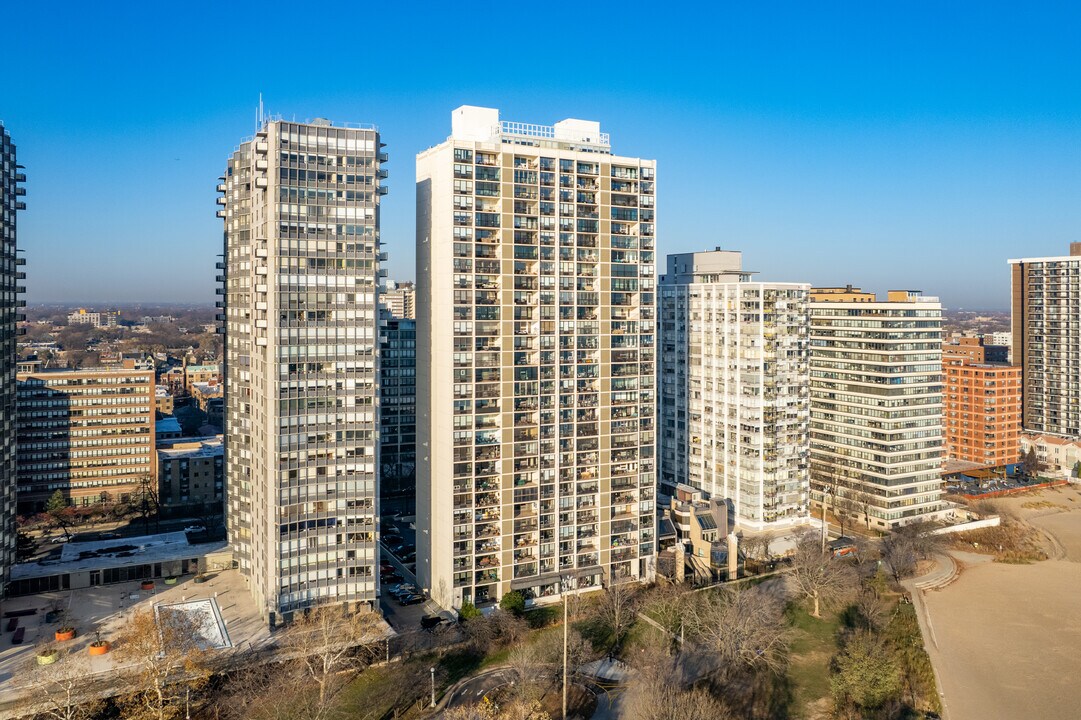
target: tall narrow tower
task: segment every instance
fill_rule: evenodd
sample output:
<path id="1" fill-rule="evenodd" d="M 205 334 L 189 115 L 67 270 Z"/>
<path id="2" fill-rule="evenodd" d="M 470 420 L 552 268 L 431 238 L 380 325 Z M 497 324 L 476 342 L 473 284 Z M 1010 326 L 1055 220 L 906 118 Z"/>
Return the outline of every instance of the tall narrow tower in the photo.
<path id="1" fill-rule="evenodd" d="M 498 110 L 465 106 L 452 112 L 452 137 L 417 157 L 417 466 L 418 577 L 443 607 L 494 602 L 513 589 L 536 601 L 558 598 L 564 588 L 575 591 L 626 580 L 650 578 L 654 572 L 655 408 L 654 307 L 655 161 L 612 155 L 608 137 L 595 121 L 567 120 L 548 126 L 500 121 Z"/>
<path id="2" fill-rule="evenodd" d="M 714 499 L 731 501 L 734 523 L 745 530 L 761 530 L 809 523 L 809 286 L 804 284 L 753 282 L 751 273 L 742 269 L 741 253 L 719 250 L 669 255 L 660 290 L 660 419 L 661 491 L 673 496 L 679 483 L 707 492 Z"/>
<path id="3" fill-rule="evenodd" d="M 303 124 L 270 119 L 232 154 L 219 189 L 225 228 L 225 300 L 227 521 L 230 541 L 256 601 L 272 623 L 296 610 L 324 603 L 375 603 L 378 589 L 376 523 L 377 518 L 379 331 L 377 301 L 380 268 L 379 208 L 385 174 L 379 134 L 373 126 L 336 125 L 322 119 Z"/>
<path id="4" fill-rule="evenodd" d="M 18 267 L 25 261 L 17 257 L 16 226 L 17 213 L 26 207 L 20 198 L 26 191 L 19 185 L 26 180 L 21 166 L 17 164 L 15 147 L 5 127 L 0 122 L 0 430 L 0 542 L 0 595 L 8 583 L 10 568 L 16 557 L 16 491 L 15 438 L 16 374 L 18 321 L 24 319 L 20 309 L 26 302 L 18 297 L 25 289 L 17 284 L 25 275 Z"/>

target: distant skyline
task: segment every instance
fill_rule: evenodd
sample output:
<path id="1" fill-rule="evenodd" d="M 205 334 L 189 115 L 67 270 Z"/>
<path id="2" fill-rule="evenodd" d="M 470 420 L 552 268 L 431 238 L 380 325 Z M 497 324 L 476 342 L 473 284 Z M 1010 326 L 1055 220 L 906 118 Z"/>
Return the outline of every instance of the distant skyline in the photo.
<path id="1" fill-rule="evenodd" d="M 1081 10 L 1072 4 L 797 4 L 712 6 L 660 13 L 652 5 L 551 3 L 514 21 L 515 6 L 415 4 L 380 7 L 329 3 L 301 10 L 294 4 L 200 4 L 164 5 L 18 5 L 5 9 L 6 51 L 17 61 L 0 91 L 0 114 L 26 167 L 27 210 L 19 215 L 19 245 L 25 252 L 29 303 L 212 303 L 223 224 L 214 216 L 217 178 L 234 146 L 253 131 L 260 92 L 269 112 L 303 120 L 317 117 L 378 124 L 391 161 L 381 224 L 390 280 L 414 279 L 414 154 L 447 138 L 452 108 L 465 104 L 497 107 L 506 119 L 548 125 L 568 117 L 599 120 L 616 153 L 658 159 L 658 266 L 667 253 L 720 248 L 744 251 L 744 265 L 765 280 L 858 285 L 867 290 L 916 289 L 941 297 L 948 309 L 1008 309 L 1008 258 L 1068 254 L 1069 242 L 1081 240 L 1081 61 L 1076 50 Z"/>

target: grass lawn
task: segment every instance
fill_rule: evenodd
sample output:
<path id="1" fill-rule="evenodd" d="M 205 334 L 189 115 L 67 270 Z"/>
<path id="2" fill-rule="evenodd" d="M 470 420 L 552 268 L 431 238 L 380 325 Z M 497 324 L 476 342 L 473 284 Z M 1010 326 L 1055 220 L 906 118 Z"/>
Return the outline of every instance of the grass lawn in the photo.
<path id="1" fill-rule="evenodd" d="M 793 718 L 810 717 L 809 711 L 813 707 L 822 707 L 821 699 L 829 699 L 831 695 L 829 680 L 830 675 L 829 666 L 830 661 L 837 651 L 836 639 L 840 625 L 840 619 L 837 613 L 823 612 L 821 620 L 813 617 L 801 605 L 792 604 L 785 614 L 792 631 L 789 655 L 788 677 L 792 685 L 792 699 L 789 709 Z"/>

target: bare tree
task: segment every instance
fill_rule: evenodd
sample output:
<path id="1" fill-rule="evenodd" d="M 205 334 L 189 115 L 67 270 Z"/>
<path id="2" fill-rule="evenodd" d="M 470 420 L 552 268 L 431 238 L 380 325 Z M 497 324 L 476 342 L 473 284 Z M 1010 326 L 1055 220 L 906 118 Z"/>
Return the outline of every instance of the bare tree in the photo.
<path id="1" fill-rule="evenodd" d="M 889 569 L 895 580 L 899 581 L 914 574 L 919 561 L 928 559 L 943 546 L 942 536 L 933 535 L 927 523 L 917 522 L 898 528 L 882 539 L 881 547 L 882 559 Z"/>
<path id="2" fill-rule="evenodd" d="M 769 553 L 770 537 L 763 535 L 744 535 L 739 542 L 739 546 L 742 551 L 745 558 L 757 564 L 767 561 L 769 557 Z"/>
<path id="3" fill-rule="evenodd" d="M 297 617 L 285 630 L 282 645 L 286 652 L 297 657 L 296 661 L 317 688 L 318 711 L 322 717 L 329 709 L 331 700 L 347 683 L 353 673 L 370 663 L 372 653 L 385 637 L 386 627 L 379 615 L 368 610 L 351 612 L 341 605 L 315 607 Z"/>
<path id="4" fill-rule="evenodd" d="M 127 624 L 123 633 L 118 639 L 117 656 L 126 664 L 132 666 L 126 679 L 134 689 L 123 700 L 126 718 L 153 718 L 157 720 L 169 720 L 180 715 L 182 705 L 194 690 L 197 694 L 210 679 L 209 653 L 200 646 L 200 635 L 197 627 L 187 614 L 163 606 L 156 609 L 137 612 Z"/>
<path id="5" fill-rule="evenodd" d="M 831 553 L 824 551 L 810 534 L 805 534 L 798 542 L 791 560 L 790 572 L 788 578 L 799 595 L 813 602 L 812 616 L 820 618 L 820 607 L 823 602 L 831 602 L 847 596 L 853 590 L 856 580 L 856 573 L 849 563 L 833 558 Z"/>
<path id="6" fill-rule="evenodd" d="M 612 582 L 598 598 L 599 602 L 596 607 L 597 618 L 611 635 L 613 647 L 619 647 L 627 631 L 635 621 L 638 604 L 638 588 L 634 583 L 625 580 Z"/>
<path id="7" fill-rule="evenodd" d="M 651 619 L 663 626 L 669 633 L 677 635 L 684 623 L 688 603 L 691 597 L 686 590 L 678 585 L 669 583 L 659 583 L 646 592 L 641 604 L 641 611 Z"/>
<path id="8" fill-rule="evenodd" d="M 668 658 L 657 663 L 640 668 L 638 673 L 628 684 L 621 706 L 621 717 L 631 720 L 730 720 L 733 716 L 727 707 L 704 689 L 687 687 L 676 659 Z"/>
<path id="9" fill-rule="evenodd" d="M 26 701 L 25 712 L 52 720 L 90 720 L 96 717 L 102 703 L 97 692 L 100 688 L 95 687 L 87 657 L 73 653 L 62 654 L 54 663 L 40 666 L 35 659 L 26 669 L 25 676 L 31 692 Z M 37 654 L 42 654 L 56 648 L 41 648 Z"/>
<path id="10" fill-rule="evenodd" d="M 713 593 L 696 593 L 693 604 L 688 607 L 688 622 L 693 640 L 707 651 L 712 659 L 723 669 L 739 667 L 753 670 L 763 668 L 777 670 L 784 666 L 787 646 L 787 628 L 783 616 L 785 601 L 777 592 L 779 584 L 762 584 L 747 589 L 738 587 Z"/>

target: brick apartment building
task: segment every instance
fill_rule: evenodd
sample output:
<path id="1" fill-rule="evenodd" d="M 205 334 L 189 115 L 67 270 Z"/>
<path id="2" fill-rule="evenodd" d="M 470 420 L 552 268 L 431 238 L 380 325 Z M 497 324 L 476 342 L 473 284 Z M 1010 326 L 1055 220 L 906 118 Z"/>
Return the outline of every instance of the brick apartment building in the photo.
<path id="1" fill-rule="evenodd" d="M 1020 455 L 1022 371 L 1020 367 L 1003 363 L 987 362 L 985 348 L 978 338 L 961 338 L 961 343 L 943 346 L 943 367 L 946 383 L 944 423 L 947 458 L 977 463 L 987 466 L 998 466 L 1017 461 Z"/>

